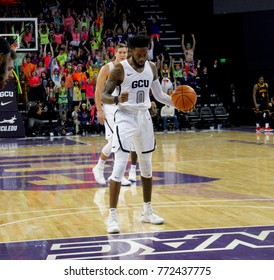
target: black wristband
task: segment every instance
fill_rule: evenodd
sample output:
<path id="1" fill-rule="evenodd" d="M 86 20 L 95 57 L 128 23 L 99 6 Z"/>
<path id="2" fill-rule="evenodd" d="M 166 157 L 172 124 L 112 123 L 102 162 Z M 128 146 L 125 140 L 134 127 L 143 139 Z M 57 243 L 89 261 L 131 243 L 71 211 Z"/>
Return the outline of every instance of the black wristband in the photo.
<path id="1" fill-rule="evenodd" d="M 117 105 L 119 102 L 118 96 L 115 96 L 114 99 L 114 103 Z"/>

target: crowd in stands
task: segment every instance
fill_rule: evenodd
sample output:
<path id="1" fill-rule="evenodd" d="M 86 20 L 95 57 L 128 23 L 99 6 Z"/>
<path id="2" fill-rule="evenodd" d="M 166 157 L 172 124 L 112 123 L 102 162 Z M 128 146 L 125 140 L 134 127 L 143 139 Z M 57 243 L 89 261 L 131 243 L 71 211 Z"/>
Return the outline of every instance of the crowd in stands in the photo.
<path id="1" fill-rule="evenodd" d="M 74 1 L 69 5 L 62 1 L 54 1 L 50 3 L 43 1 L 33 9 L 27 6 L 15 7 L 11 9 L 0 8 L 1 17 L 38 17 L 38 51 L 25 52 L 22 60 L 18 64 L 18 75 L 22 92 L 20 97 L 29 109 L 27 128 L 29 136 L 43 135 L 43 126 L 41 121 L 33 121 L 41 119 L 41 114 L 45 114 L 50 121 L 56 120 L 56 125 L 49 133 L 56 135 L 64 135 L 94 133 L 103 133 L 103 128 L 98 124 L 96 116 L 96 106 L 94 96 L 98 72 L 103 65 L 115 59 L 115 46 L 121 42 L 127 44 L 127 39 L 135 34 L 145 34 L 151 37 L 151 43 L 148 59 L 155 63 L 159 71 L 159 78 L 164 91 L 169 94 L 179 85 L 189 85 L 194 88 L 199 95 L 198 104 L 210 104 L 211 93 L 217 79 L 218 65 L 216 60 L 210 69 L 212 74 L 208 74 L 208 67 L 199 59 L 195 59 L 194 52 L 196 45 L 195 34 L 191 34 L 192 42 L 184 44 L 185 36 L 182 34 L 182 47 L 184 55 L 178 58 L 171 57 L 161 43 L 160 28 L 161 20 L 160 16 L 136 17 L 136 11 L 131 7 L 120 7 L 115 0 L 97 1 L 89 1 L 85 4 L 80 4 Z M 156 130 L 167 131 L 167 117 L 174 121 L 174 131 L 184 128 L 184 116 L 176 110 L 169 115 L 170 108 L 160 108 L 156 100 L 152 100 L 153 105 L 151 110 Z M 20 34 L 20 48 L 31 48 L 35 45 L 34 38 L 34 27 L 33 23 L 25 24 L 18 22 L 1 22 L 0 29 L 2 34 Z"/>

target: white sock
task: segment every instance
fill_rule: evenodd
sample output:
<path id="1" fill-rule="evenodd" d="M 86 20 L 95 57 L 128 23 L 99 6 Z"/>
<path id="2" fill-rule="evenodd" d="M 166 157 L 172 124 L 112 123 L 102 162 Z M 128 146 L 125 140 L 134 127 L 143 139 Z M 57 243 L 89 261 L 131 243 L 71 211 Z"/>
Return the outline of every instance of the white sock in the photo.
<path id="1" fill-rule="evenodd" d="M 131 165 L 131 166 L 130 170 L 135 172 L 136 170 L 136 165 Z"/>
<path id="2" fill-rule="evenodd" d="M 117 208 L 110 208 L 109 211 L 109 213 L 111 213 L 115 212 L 116 214 Z"/>
<path id="3" fill-rule="evenodd" d="M 151 202 L 145 202 L 144 205 L 144 210 L 147 210 L 151 208 Z"/>
<path id="4" fill-rule="evenodd" d="M 97 164 L 98 167 L 102 169 L 104 169 L 105 161 L 100 158 L 99 159 L 99 160 Z"/>

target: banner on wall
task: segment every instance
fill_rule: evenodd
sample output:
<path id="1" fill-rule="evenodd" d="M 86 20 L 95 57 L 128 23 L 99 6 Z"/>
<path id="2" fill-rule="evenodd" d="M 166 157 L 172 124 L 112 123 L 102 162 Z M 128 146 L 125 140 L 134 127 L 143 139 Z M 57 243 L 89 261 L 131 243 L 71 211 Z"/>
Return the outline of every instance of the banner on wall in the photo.
<path id="1" fill-rule="evenodd" d="M 21 114 L 18 110 L 18 107 L 17 103 L 15 90 L 13 81 L 10 81 L 3 90 L 0 91 L 0 138 L 18 138 L 25 137 L 25 128 L 23 118 Z"/>

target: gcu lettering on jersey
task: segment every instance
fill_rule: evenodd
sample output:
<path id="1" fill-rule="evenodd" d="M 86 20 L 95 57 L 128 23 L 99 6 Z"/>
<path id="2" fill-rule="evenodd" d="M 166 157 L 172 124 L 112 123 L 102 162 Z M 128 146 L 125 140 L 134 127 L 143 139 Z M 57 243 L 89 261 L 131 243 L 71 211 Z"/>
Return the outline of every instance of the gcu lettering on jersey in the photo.
<path id="1" fill-rule="evenodd" d="M 148 88 L 149 86 L 149 80 L 140 80 L 136 81 L 133 81 L 132 84 L 132 88 L 134 89 L 140 87 L 144 87 Z"/>

